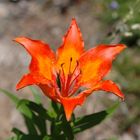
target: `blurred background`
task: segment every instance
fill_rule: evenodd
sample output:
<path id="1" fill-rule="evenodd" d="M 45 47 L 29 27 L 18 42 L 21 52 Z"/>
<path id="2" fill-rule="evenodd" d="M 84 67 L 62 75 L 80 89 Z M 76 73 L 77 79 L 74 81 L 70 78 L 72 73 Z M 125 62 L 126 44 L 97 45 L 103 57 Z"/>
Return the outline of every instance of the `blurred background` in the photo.
<path id="1" fill-rule="evenodd" d="M 128 47 L 125 51 L 120 54 L 118 58 L 114 61 L 112 70 L 106 78 L 110 78 L 118 84 L 126 96 L 125 102 L 122 102 L 120 106 L 113 116 L 105 121 L 100 125 L 86 131 L 76 136 L 78 140 L 140 140 L 140 73 L 140 4 L 140 0 L 98 0 L 0 0 L 0 88 L 9 90 L 21 97 L 33 99 L 33 98 L 28 87 L 19 91 L 15 91 L 15 86 L 22 75 L 28 71 L 28 66 L 30 58 L 21 46 L 12 41 L 16 36 L 24 36 L 45 41 L 55 50 L 62 43 L 62 37 L 66 32 L 73 17 L 75 17 L 81 30 L 85 42 L 85 46 L 87 49 L 101 43 L 125 43 Z M 24 131 L 26 131 L 22 118 L 16 110 L 16 108 L 12 103 L 9 98 L 2 94 L 0 94 L 0 140 L 3 140 L 12 135 L 11 130 L 13 127 L 17 127 Z M 91 95 L 91 98 L 88 98 L 83 107 L 77 108 L 75 112 L 77 116 L 97 112 L 112 105 L 114 101 L 119 99 L 112 94 L 101 92 L 96 93 L 98 94 Z M 42 93 L 42 100 L 46 105 L 46 97 Z"/>

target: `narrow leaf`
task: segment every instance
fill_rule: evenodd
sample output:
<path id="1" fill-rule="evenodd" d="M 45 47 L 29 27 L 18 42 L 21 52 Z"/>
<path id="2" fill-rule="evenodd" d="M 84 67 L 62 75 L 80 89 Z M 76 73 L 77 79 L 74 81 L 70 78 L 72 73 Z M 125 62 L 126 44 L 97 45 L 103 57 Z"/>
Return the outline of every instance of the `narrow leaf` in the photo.
<path id="1" fill-rule="evenodd" d="M 26 126 L 28 130 L 29 134 L 38 134 L 37 131 L 36 126 L 37 126 L 40 132 L 40 134 L 46 134 L 46 124 L 45 119 L 42 118 L 38 112 L 35 112 L 33 106 L 32 108 L 32 103 L 35 107 L 35 105 L 37 106 L 39 111 L 43 108 L 39 107 L 41 106 L 37 104 L 25 99 L 23 99 L 19 101 L 17 105 L 17 108 L 23 116 L 26 124 Z"/>
<path id="2" fill-rule="evenodd" d="M 32 111 L 37 112 L 40 116 L 41 118 L 50 120 L 51 121 L 52 121 L 52 117 L 50 116 L 48 112 L 41 104 L 37 104 L 31 101 L 28 103 L 28 107 L 32 109 Z"/>
<path id="3" fill-rule="evenodd" d="M 13 128 L 12 131 L 14 133 L 17 135 L 21 135 L 22 134 L 23 135 L 25 133 L 20 130 L 16 128 Z"/>
<path id="4" fill-rule="evenodd" d="M 112 114 L 117 108 L 119 104 L 120 103 L 116 103 L 115 105 L 111 107 L 106 110 L 96 113 L 92 114 L 79 118 L 74 121 L 73 131 L 74 133 L 78 133 L 90 128 L 101 123 L 101 122 L 111 115 L 112 115 Z"/>
<path id="5" fill-rule="evenodd" d="M 34 87 L 30 86 L 29 88 L 31 91 L 34 97 L 34 99 L 35 103 L 40 104 L 41 104 L 41 94 L 38 93 L 38 92 Z"/>
<path id="6" fill-rule="evenodd" d="M 25 99 L 23 99 L 19 101 L 17 105 L 17 109 L 23 114 L 25 114 L 23 115 L 30 119 L 34 118 L 33 117 L 33 114 L 31 110 L 27 105 L 29 104 L 29 101 Z"/>
<path id="7" fill-rule="evenodd" d="M 17 105 L 17 103 L 18 103 L 20 99 L 16 96 L 14 95 L 15 94 L 8 91 L 1 88 L 0 87 L 0 92 L 5 94 L 7 96 Z"/>
<path id="8" fill-rule="evenodd" d="M 28 133 L 32 135 L 37 135 L 38 134 L 34 123 L 33 120 L 34 119 L 29 119 L 28 117 L 24 116 L 25 123 L 28 130 Z"/>
<path id="9" fill-rule="evenodd" d="M 46 136 L 42 139 L 45 140 L 53 140 L 48 136 Z"/>

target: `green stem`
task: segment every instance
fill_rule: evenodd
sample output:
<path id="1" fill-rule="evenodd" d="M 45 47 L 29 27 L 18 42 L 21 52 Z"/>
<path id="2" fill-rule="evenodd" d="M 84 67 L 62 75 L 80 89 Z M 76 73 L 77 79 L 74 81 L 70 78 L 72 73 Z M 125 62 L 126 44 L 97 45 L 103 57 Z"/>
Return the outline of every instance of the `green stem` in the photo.
<path id="1" fill-rule="evenodd" d="M 72 128 L 70 124 L 71 123 L 67 121 L 66 118 L 63 107 L 62 105 L 59 109 L 58 111 L 57 109 L 57 115 L 56 120 L 55 118 L 53 122 L 52 120 L 51 127 L 51 135 L 53 139 L 58 139 L 58 137 L 61 137 L 61 139 L 66 140 L 74 140 L 74 136 Z"/>
<path id="2" fill-rule="evenodd" d="M 67 140 L 74 140 L 74 136 L 72 128 L 70 124 L 71 123 L 67 121 L 66 118 L 65 114 L 63 114 L 62 120 L 63 124 L 62 122 L 63 126 L 62 124 L 63 128 L 63 130 L 65 137 L 66 135 Z"/>

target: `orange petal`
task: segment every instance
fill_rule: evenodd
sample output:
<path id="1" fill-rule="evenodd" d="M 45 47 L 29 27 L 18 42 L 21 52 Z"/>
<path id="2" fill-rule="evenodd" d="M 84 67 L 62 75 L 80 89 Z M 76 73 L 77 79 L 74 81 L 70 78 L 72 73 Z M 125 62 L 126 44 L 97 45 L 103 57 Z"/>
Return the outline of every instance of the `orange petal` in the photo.
<path id="1" fill-rule="evenodd" d="M 42 83 L 43 84 L 48 84 L 52 81 L 50 81 L 47 79 L 46 79 L 43 77 L 30 74 L 27 74 L 26 76 L 25 74 L 17 85 L 16 88 L 18 90 L 22 88 L 30 85 Z"/>
<path id="2" fill-rule="evenodd" d="M 30 66 L 30 71 L 32 74 L 33 75 L 37 75 L 37 76 L 41 75 L 41 77 L 45 77 L 46 79 L 51 80 L 52 78 L 52 64 L 54 60 L 55 56 L 53 52 L 49 47 L 48 45 L 38 40 L 34 40 L 24 37 L 18 37 L 20 38 L 16 38 L 15 41 L 19 43 L 24 46 L 24 47 L 29 53 L 32 57 L 32 60 Z"/>
<path id="3" fill-rule="evenodd" d="M 87 87 L 91 85 L 89 84 L 92 84 L 100 80 L 108 73 L 111 68 L 112 64 L 112 61 L 115 59 L 116 55 L 120 53 L 125 47 L 123 44 L 119 44 L 115 45 L 100 45 L 96 47 L 91 49 L 83 54 L 80 58 L 79 60 L 82 74 L 81 73 L 80 81 L 79 79 L 80 83 L 87 85 L 85 86 Z"/>
<path id="4" fill-rule="evenodd" d="M 110 80 L 106 80 L 106 81 L 101 82 L 100 87 L 99 86 L 98 90 L 103 90 L 109 92 L 111 92 L 119 97 L 123 100 L 124 100 L 124 95 L 116 84 Z"/>
<path id="5" fill-rule="evenodd" d="M 28 74 L 26 76 L 25 74 L 17 85 L 16 88 L 18 90 L 24 87 L 29 85 L 36 84 L 36 80 L 31 76 L 33 75 Z"/>
<path id="6" fill-rule="evenodd" d="M 78 96 L 74 97 L 69 97 L 71 98 L 67 97 L 62 97 L 61 95 L 60 100 L 62 104 L 63 105 L 67 120 L 69 121 L 71 117 L 73 111 L 77 105 L 82 105 L 85 99 L 85 95 L 83 94 L 79 94 Z"/>
<path id="7" fill-rule="evenodd" d="M 86 95 L 86 97 L 90 95 L 93 91 L 102 90 L 109 92 L 111 92 L 119 97 L 124 100 L 124 95 L 119 88 L 113 81 L 109 80 L 104 80 L 106 81 L 101 81 L 99 82 L 89 89 L 84 91 L 81 93 L 79 94 L 84 94 L 85 97 Z"/>
<path id="8" fill-rule="evenodd" d="M 59 69 L 61 68 L 61 64 L 65 63 L 64 64 L 64 71 L 66 75 L 69 73 L 70 58 L 71 59 L 72 57 L 71 67 L 71 71 L 73 71 L 75 67 L 77 62 L 75 62 L 79 59 L 80 55 L 84 52 L 84 44 L 82 38 L 82 36 L 75 19 L 72 19 L 71 25 L 67 33 L 64 37 L 63 45 L 62 46 L 58 48 L 57 53 L 57 68 Z"/>
<path id="9" fill-rule="evenodd" d="M 50 84 L 45 84 L 47 85 L 43 84 L 39 84 L 39 86 L 45 95 L 52 99 L 54 101 L 58 101 L 59 103 L 59 101 L 56 96 L 55 92 L 55 88 Z"/>

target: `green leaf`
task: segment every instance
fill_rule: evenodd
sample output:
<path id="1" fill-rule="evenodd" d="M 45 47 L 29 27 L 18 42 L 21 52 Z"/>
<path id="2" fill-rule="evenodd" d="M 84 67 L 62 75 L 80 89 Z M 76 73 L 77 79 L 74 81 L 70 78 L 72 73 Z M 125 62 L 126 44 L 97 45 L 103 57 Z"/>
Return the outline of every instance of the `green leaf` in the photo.
<path id="1" fill-rule="evenodd" d="M 45 135 L 47 134 L 46 129 L 47 131 L 46 124 L 46 120 L 52 121 L 55 119 L 53 118 L 52 118 L 46 109 L 40 104 L 38 104 L 34 102 L 24 99 L 22 100 L 20 100 L 17 107 L 18 107 L 18 108 L 23 115 L 25 119 L 25 122 L 27 126 L 29 133 L 34 134 L 38 133 L 36 131 L 36 127 L 37 127 L 41 135 Z"/>
<path id="2" fill-rule="evenodd" d="M 74 140 L 74 135 L 72 127 L 70 124 L 71 123 L 67 121 L 64 111 L 64 109 L 61 105 L 61 110 L 63 114 L 62 115 L 61 120 L 62 124 L 61 127 L 64 134 L 65 138 L 67 138 L 67 140 Z"/>
<path id="3" fill-rule="evenodd" d="M 24 118 L 27 128 L 29 132 L 29 133 L 33 134 L 37 134 L 36 128 L 35 127 L 32 121 L 33 115 L 32 111 L 30 109 L 27 105 L 27 103 L 30 101 L 24 100 L 20 100 L 16 95 L 15 97 L 14 93 L 12 93 L 3 89 L 0 89 L 0 92 L 4 93 L 6 95 L 14 102 L 17 107 L 17 108 L 20 112 Z M 14 140 L 18 140 L 19 138 L 19 136 L 15 136 L 17 137 L 13 137 L 10 139 Z M 17 131 L 16 129 L 16 132 L 14 128 L 14 130 L 16 133 Z"/>
<path id="4" fill-rule="evenodd" d="M 57 103 L 53 101 L 51 101 L 51 106 L 53 110 L 54 110 L 56 114 L 58 114 L 60 110 L 60 104 Z"/>
<path id="5" fill-rule="evenodd" d="M 56 140 L 55 139 L 67 140 L 65 139 L 69 140 L 73 140 L 74 138 L 73 132 L 72 128 L 70 124 L 66 119 L 66 117 L 62 106 L 61 105 L 58 109 L 57 106 L 58 105 L 52 102 L 53 105 L 52 105 L 56 112 L 58 113 L 56 118 L 51 122 L 51 133 L 52 139 Z"/>
<path id="6" fill-rule="evenodd" d="M 54 134 L 56 136 L 60 135 L 60 134 L 62 130 L 62 121 L 58 121 L 58 122 L 54 120 L 54 121 L 51 122 L 51 133 L 54 137 Z"/>
<path id="7" fill-rule="evenodd" d="M 17 108 L 20 112 L 24 118 L 25 123 L 28 130 L 29 134 L 37 134 L 37 132 L 33 119 L 34 114 L 33 113 L 29 107 L 28 108 L 29 101 L 27 100 L 23 99 L 19 101 L 17 105 Z"/>
<path id="8" fill-rule="evenodd" d="M 12 137 L 6 140 L 56 140 L 51 137 L 47 135 L 46 136 L 40 135 L 20 135 L 20 138 L 19 138 L 16 136 Z M 59 140 L 67 140 L 61 135 L 56 138 Z"/>
<path id="9" fill-rule="evenodd" d="M 28 133 L 33 135 L 37 135 L 38 134 L 36 129 L 35 124 L 33 120 L 34 119 L 29 119 L 29 118 L 23 115 L 24 117 L 25 123 L 28 130 Z"/>
<path id="10" fill-rule="evenodd" d="M 34 116 L 34 122 L 38 128 L 40 132 L 41 135 L 43 135 L 47 134 L 46 130 L 47 132 L 46 124 L 46 120 L 41 118 L 40 115 L 38 116 Z"/>
<path id="11" fill-rule="evenodd" d="M 116 103 L 115 105 L 111 107 L 106 110 L 96 113 L 92 114 L 79 118 L 74 121 L 73 131 L 74 133 L 78 133 L 90 128 L 101 123 L 102 121 L 111 115 L 112 115 L 112 114 L 117 108 L 119 104 L 120 103 Z"/>
<path id="12" fill-rule="evenodd" d="M 17 109 L 25 116 L 30 119 L 34 118 L 33 117 L 33 114 L 31 110 L 28 106 L 28 105 L 30 101 L 29 101 L 25 99 L 21 99 L 18 103 L 17 105 Z"/>
<path id="13" fill-rule="evenodd" d="M 40 105 L 35 103 L 28 100 L 22 99 L 24 100 L 21 100 L 19 101 L 18 108 L 23 115 L 25 120 L 25 122 L 29 132 L 29 134 L 37 134 L 37 132 L 36 127 L 37 127 L 40 133 L 40 134 L 45 135 L 46 133 L 46 117 L 44 118 L 45 117 L 40 115 L 42 115 L 42 111 L 41 113 L 42 110 L 46 112 L 46 110 Z"/>
<path id="14" fill-rule="evenodd" d="M 7 96 L 17 105 L 17 104 L 19 101 L 20 100 L 15 94 L 1 88 L 0 87 L 0 92 L 5 94 Z"/>
<path id="15" fill-rule="evenodd" d="M 38 93 L 38 92 L 34 87 L 30 86 L 29 88 L 33 94 L 35 103 L 40 104 L 41 104 L 41 94 Z"/>
<path id="16" fill-rule="evenodd" d="M 23 134 L 25 133 L 20 130 L 16 128 L 13 128 L 12 130 L 13 134 L 14 132 L 17 136 Z"/>
<path id="17" fill-rule="evenodd" d="M 28 135 L 24 134 L 21 134 L 20 137 L 15 136 L 8 139 L 6 140 L 52 140 L 52 138 L 50 136 L 46 135 L 47 136 L 40 135 L 36 135 L 26 134 Z M 61 140 L 63 140 L 62 138 Z"/>
<path id="18" fill-rule="evenodd" d="M 45 136 L 45 138 L 44 136 L 42 140 L 52 140 L 52 138 L 48 136 Z"/>
<path id="19" fill-rule="evenodd" d="M 51 121 L 54 119 L 49 115 L 48 111 L 44 108 L 43 107 L 41 104 L 35 103 L 25 99 L 20 99 L 17 97 L 12 93 L 2 89 L 0 89 L 0 92 L 4 93 L 6 95 L 14 102 L 17 107 L 18 111 L 21 113 L 25 121 L 27 129 L 28 129 L 29 134 L 36 135 L 38 134 L 38 130 L 39 130 L 39 134 L 44 135 L 46 135 L 47 132 L 45 131 L 47 130 L 46 127 L 46 121 L 47 119 Z M 20 131 L 18 129 L 14 129 L 14 132 L 19 134 Z M 15 137 L 14 139 L 16 139 Z"/>
<path id="20" fill-rule="evenodd" d="M 43 138 L 43 136 L 33 135 L 23 135 L 20 140 L 42 140 Z"/>
<path id="21" fill-rule="evenodd" d="M 5 140 L 21 140 L 17 137 L 19 136 L 13 136 L 15 137 L 11 137 Z"/>
<path id="22" fill-rule="evenodd" d="M 16 128 L 14 128 L 13 127 L 12 132 L 15 133 L 15 136 L 12 137 L 7 139 L 8 140 L 21 140 L 23 134 L 24 135 L 25 135 L 22 131 Z"/>
<path id="23" fill-rule="evenodd" d="M 73 130 L 69 122 L 67 122 L 66 118 L 62 120 L 65 120 L 63 122 L 63 126 L 62 124 L 64 134 L 67 138 L 69 140 L 73 140 L 74 138 Z"/>
<path id="24" fill-rule="evenodd" d="M 41 118 L 46 119 L 52 121 L 53 117 L 52 119 L 52 115 L 51 117 L 48 112 L 41 104 L 37 104 L 31 101 L 28 103 L 29 108 L 33 109 L 31 110 L 39 114 Z"/>
<path id="25" fill-rule="evenodd" d="M 13 134 L 14 132 L 16 136 L 12 139 L 16 140 L 20 140 L 21 139 L 21 135 L 24 135 L 24 133 L 20 130 L 16 128 L 13 128 L 12 130 Z"/>
<path id="26" fill-rule="evenodd" d="M 51 101 L 49 106 L 48 115 L 55 119 L 57 118 L 60 110 L 60 105 L 57 103 L 53 101 Z"/>

